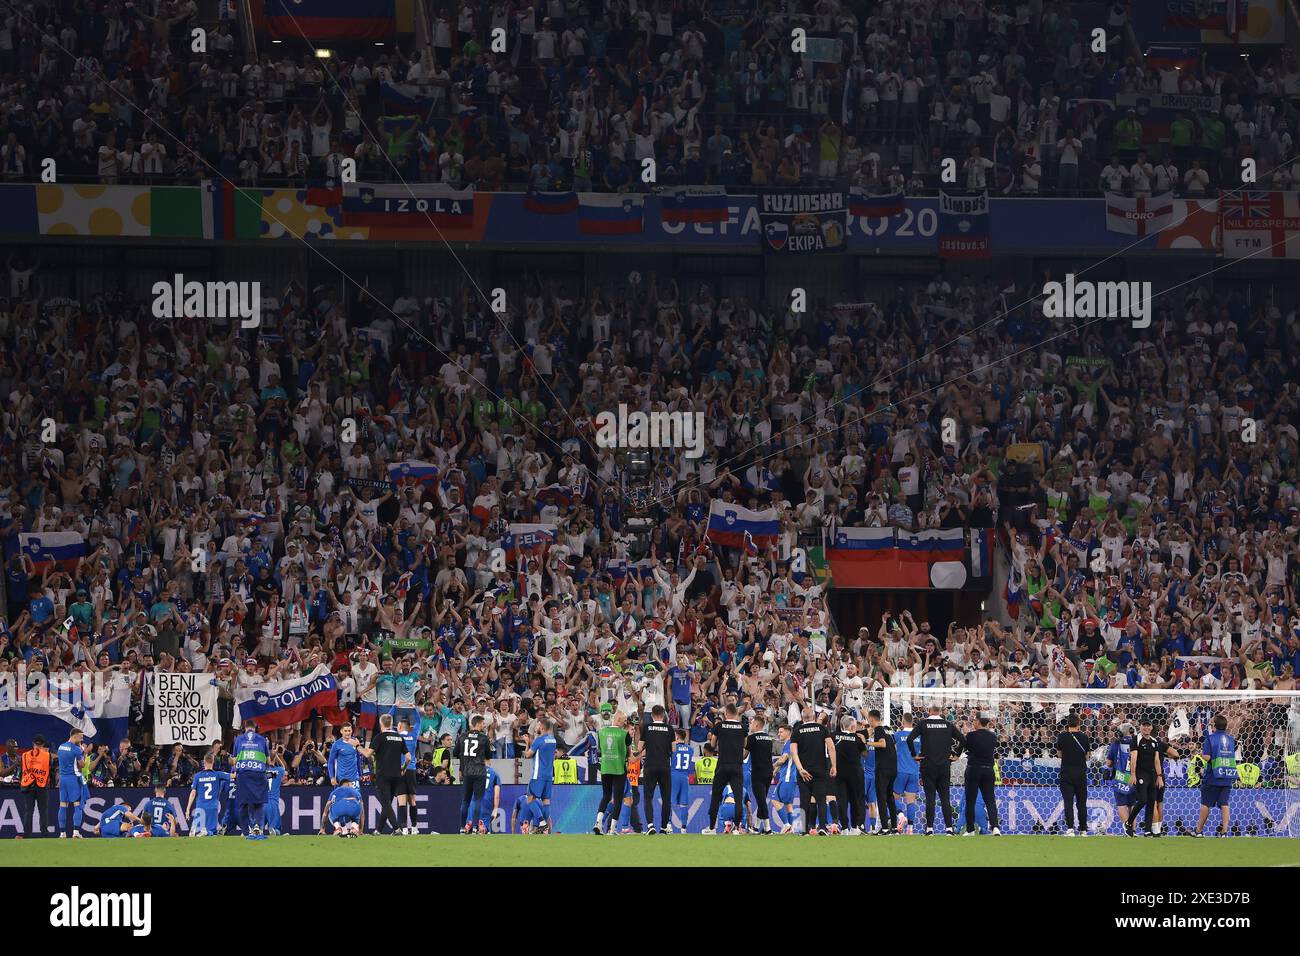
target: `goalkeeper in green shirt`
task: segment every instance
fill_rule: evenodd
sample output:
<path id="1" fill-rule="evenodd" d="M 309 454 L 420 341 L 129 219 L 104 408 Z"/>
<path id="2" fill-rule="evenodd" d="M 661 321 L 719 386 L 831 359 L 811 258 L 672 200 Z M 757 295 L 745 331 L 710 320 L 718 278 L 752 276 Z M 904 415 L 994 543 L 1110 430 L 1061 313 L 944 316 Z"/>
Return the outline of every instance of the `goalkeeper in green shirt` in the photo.
<path id="1" fill-rule="evenodd" d="M 601 705 L 602 725 L 597 732 L 597 742 L 599 755 L 602 793 L 593 832 L 598 835 L 605 833 L 605 810 L 612 805 L 611 821 L 616 824 L 623 803 L 627 777 L 627 758 L 633 739 L 626 729 L 626 715 L 621 712 L 615 712 L 612 704 L 607 702 Z M 618 833 L 616 825 L 609 832 Z"/>

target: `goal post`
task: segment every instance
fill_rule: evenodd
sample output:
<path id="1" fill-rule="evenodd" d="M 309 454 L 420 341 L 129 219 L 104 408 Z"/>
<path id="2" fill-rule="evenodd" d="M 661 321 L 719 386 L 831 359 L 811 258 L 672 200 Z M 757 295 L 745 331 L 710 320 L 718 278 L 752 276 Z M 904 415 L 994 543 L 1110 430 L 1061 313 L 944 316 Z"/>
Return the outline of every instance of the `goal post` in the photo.
<path id="1" fill-rule="evenodd" d="M 904 713 L 919 718 L 935 705 L 964 732 L 973 729 L 976 716 L 985 715 L 998 738 L 995 784 L 1002 833 L 1048 834 L 1064 832 L 1062 797 L 1058 787 L 1060 760 L 1054 745 L 1069 716 L 1077 713 L 1091 744 L 1087 757 L 1089 828 L 1094 833 L 1120 834 L 1112 784 L 1106 773 L 1107 751 L 1122 724 L 1152 720 L 1154 735 L 1174 748 L 1179 756 L 1165 760 L 1163 831 L 1173 836 L 1194 830 L 1199 812 L 1204 740 L 1218 714 L 1227 717 L 1228 731 L 1238 742 L 1239 780 L 1232 790 L 1230 832 L 1238 836 L 1300 837 L 1300 691 L 1170 691 L 1107 689 L 889 688 L 879 692 L 882 714 L 891 731 L 899 731 Z M 964 754 L 952 766 L 950 798 L 964 812 L 964 777 L 966 761 Z M 1218 811 L 1212 813 L 1207 831 L 1218 825 Z M 977 821 L 985 820 L 982 806 L 977 806 Z"/>

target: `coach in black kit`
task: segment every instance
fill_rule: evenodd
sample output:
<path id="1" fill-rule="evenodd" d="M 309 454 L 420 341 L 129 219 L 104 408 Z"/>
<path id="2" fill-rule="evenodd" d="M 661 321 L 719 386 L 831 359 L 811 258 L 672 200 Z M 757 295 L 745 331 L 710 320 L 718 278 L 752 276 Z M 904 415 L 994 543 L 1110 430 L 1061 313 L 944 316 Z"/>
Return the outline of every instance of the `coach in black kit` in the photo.
<path id="1" fill-rule="evenodd" d="M 369 750 L 372 755 L 376 788 L 380 804 L 380 816 L 376 826 L 376 833 L 382 833 L 385 821 L 389 822 L 391 832 L 397 832 L 398 822 L 392 807 L 393 796 L 402 780 L 403 773 L 402 764 L 407 751 L 405 738 L 393 728 L 392 714 L 383 714 L 380 718 L 380 731 L 373 736 Z"/>
<path id="2" fill-rule="evenodd" d="M 926 833 L 933 833 L 936 794 L 941 798 L 944 821 L 948 832 L 952 832 L 954 825 L 950 795 L 951 762 L 962 750 L 962 736 L 959 730 L 941 715 L 941 707 L 930 706 L 929 715 L 916 724 L 906 740 L 907 746 L 916 753 L 915 742 L 919 739 L 922 747 L 917 754 L 926 801 Z"/>
<path id="3" fill-rule="evenodd" d="M 671 753 L 674 741 L 674 728 L 666 722 L 666 709 L 660 705 L 655 705 L 651 711 L 651 719 L 642 726 L 640 737 L 640 752 L 642 761 L 641 784 L 643 791 L 645 816 L 648 834 L 654 834 L 658 832 L 653 822 L 653 795 L 658 788 L 661 801 L 660 828 L 667 832 L 670 823 L 671 803 Z"/>
<path id="4" fill-rule="evenodd" d="M 835 778 L 836 798 L 839 826 L 842 831 L 849 830 L 848 812 L 852 811 L 852 827 L 856 830 L 868 829 L 865 820 L 866 804 L 864 786 L 864 773 L 852 771 L 862 767 L 862 756 L 867 747 L 853 717 L 845 715 L 841 720 L 840 730 L 833 737 L 836 754 L 836 765 L 841 771 Z"/>
<path id="5" fill-rule="evenodd" d="M 757 829 L 761 833 L 771 833 L 768 804 L 768 793 L 773 774 L 773 757 L 775 738 L 767 729 L 764 713 L 759 710 L 750 722 L 750 732 L 746 741 L 746 750 L 751 760 L 751 786 L 756 805 L 756 811 L 759 823 Z M 746 803 L 746 816 L 749 808 Z"/>
<path id="6" fill-rule="evenodd" d="M 737 813 L 743 804 L 745 791 L 743 777 L 743 765 L 746 743 L 745 723 L 739 718 L 736 705 L 728 703 L 724 711 L 724 718 L 712 728 L 710 739 L 718 754 L 709 812 L 709 825 L 707 833 L 714 833 L 722 799 L 722 793 L 727 784 L 731 785 L 733 793 L 736 797 Z"/>
<path id="7" fill-rule="evenodd" d="M 806 834 L 817 831 L 824 835 L 829 817 L 827 802 L 830 781 L 836 774 L 836 753 L 830 737 L 823 725 L 815 721 L 813 707 L 804 707 L 801 722 L 795 725 L 792 736 L 792 755 L 798 772 L 801 805 L 804 809 Z"/>
<path id="8" fill-rule="evenodd" d="M 977 728 L 965 735 L 964 744 L 967 755 L 967 766 L 965 776 L 965 811 L 966 835 L 976 832 L 975 819 L 975 802 L 977 795 L 983 799 L 992 835 L 1000 835 L 999 822 L 994 783 L 994 765 L 996 757 L 997 736 L 989 727 L 990 719 L 981 715 L 976 720 Z"/>
<path id="9" fill-rule="evenodd" d="M 1065 835 L 1086 834 L 1088 826 L 1086 760 L 1093 746 L 1090 738 L 1081 729 L 1081 719 L 1075 712 L 1068 719 L 1066 729 L 1059 734 L 1056 744 L 1056 749 L 1061 761 L 1059 779 L 1059 785 L 1062 795 L 1064 811 Z"/>

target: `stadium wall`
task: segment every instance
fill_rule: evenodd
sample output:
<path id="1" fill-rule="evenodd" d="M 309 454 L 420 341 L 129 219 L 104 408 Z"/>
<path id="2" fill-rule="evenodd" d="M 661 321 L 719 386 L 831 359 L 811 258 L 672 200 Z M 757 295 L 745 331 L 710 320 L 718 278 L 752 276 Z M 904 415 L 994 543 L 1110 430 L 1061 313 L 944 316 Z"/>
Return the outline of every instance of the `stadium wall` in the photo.
<path id="1" fill-rule="evenodd" d="M 1244 836 L 1300 837 L 1300 789 L 1253 789 L 1234 790 L 1232 801 L 1232 824 Z M 1055 786 L 1015 785 L 995 788 L 1003 834 L 1047 834 L 1060 827 L 1063 816 L 1060 792 Z M 558 833 L 586 833 L 592 825 L 601 796 L 600 786 L 555 786 L 551 814 Z M 330 787 L 285 787 L 281 801 L 282 832 L 302 835 L 317 834 Z M 459 822 L 461 787 L 423 786 L 416 793 L 418 824 L 421 831 L 454 832 Z M 1166 793 L 1165 827 L 1174 834 L 1194 826 L 1199 805 L 1199 789 L 1171 786 Z M 85 827 L 94 828 L 102 811 L 120 796 L 137 812 L 153 794 L 148 788 L 108 788 L 93 790 L 85 811 Z M 1093 787 L 1089 802 L 1089 823 L 1095 831 L 1118 834 L 1119 825 L 1109 787 Z M 21 827 L 21 796 L 17 788 L 0 789 L 0 840 L 19 836 Z M 711 787 L 691 785 L 687 830 L 697 834 L 706 826 Z M 525 785 L 502 785 L 500 807 L 493 819 L 493 832 L 506 832 L 515 800 L 526 792 Z M 379 800 L 366 787 L 367 829 L 372 829 L 379 814 Z M 191 791 L 178 788 L 167 791 L 179 818 Z M 959 815 L 964 812 L 962 787 L 954 786 L 951 793 Z M 976 821 L 984 828 L 988 824 L 981 805 L 977 805 Z"/>

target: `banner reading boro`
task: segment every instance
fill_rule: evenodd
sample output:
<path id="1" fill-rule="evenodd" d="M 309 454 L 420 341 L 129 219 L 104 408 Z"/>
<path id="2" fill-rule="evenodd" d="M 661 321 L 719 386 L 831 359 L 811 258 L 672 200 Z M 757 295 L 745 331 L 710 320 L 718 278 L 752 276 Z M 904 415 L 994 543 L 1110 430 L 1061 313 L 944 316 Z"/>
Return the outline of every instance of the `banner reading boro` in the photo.
<path id="1" fill-rule="evenodd" d="M 776 254 L 807 254 L 843 251 L 847 249 L 847 207 L 845 193 L 838 191 L 819 192 L 771 192 L 760 195 L 760 213 L 762 225 L 762 247 L 765 252 Z"/>
<path id="2" fill-rule="evenodd" d="M 963 194 L 940 191 L 938 250 L 939 257 L 953 259 L 988 259 L 991 253 L 988 194 L 986 190 L 977 193 Z"/>
<path id="3" fill-rule="evenodd" d="M 328 720 L 338 709 L 338 689 L 337 682 L 327 666 L 322 664 L 305 676 L 237 689 L 235 693 L 234 726 L 242 727 L 245 721 L 252 720 L 260 731 L 290 726 L 309 717 L 313 710 L 319 710 Z"/>
<path id="4" fill-rule="evenodd" d="M 217 711 L 217 688 L 212 676 L 200 673 L 174 673 L 154 670 L 153 675 L 154 707 L 154 742 L 159 745 L 183 744 L 187 746 L 206 745 L 223 739 Z"/>

